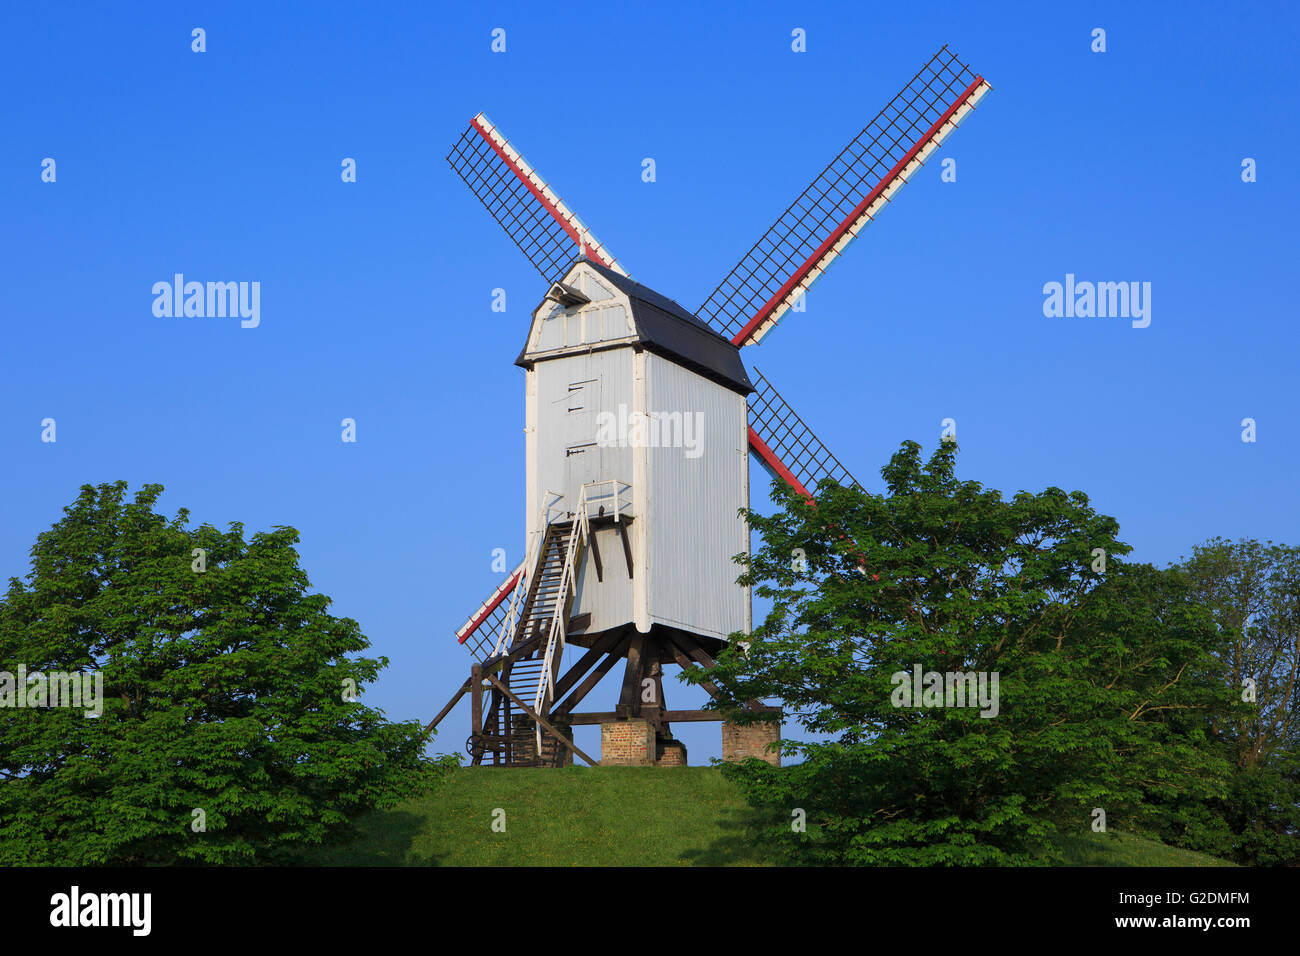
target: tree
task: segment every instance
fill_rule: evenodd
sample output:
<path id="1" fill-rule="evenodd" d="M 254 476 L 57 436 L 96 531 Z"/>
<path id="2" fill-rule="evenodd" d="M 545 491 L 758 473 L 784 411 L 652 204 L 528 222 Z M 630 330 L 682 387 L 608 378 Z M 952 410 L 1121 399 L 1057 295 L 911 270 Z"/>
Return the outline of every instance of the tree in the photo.
<path id="1" fill-rule="evenodd" d="M 1193 555 L 1181 565 L 1192 580 L 1197 601 L 1209 611 L 1225 640 L 1221 656 L 1233 686 L 1256 706 L 1241 709 L 1234 720 L 1216 727 L 1216 732 L 1232 746 L 1237 766 L 1246 768 L 1258 765 L 1280 750 L 1294 752 L 1300 740 L 1300 723 L 1295 719 L 1300 698 L 1300 548 L 1246 539 L 1236 542 L 1215 538 L 1193 548 Z"/>
<path id="2" fill-rule="evenodd" d="M 1209 612 L 1221 636 L 1219 655 L 1228 687 L 1239 699 L 1235 706 L 1210 722 L 1213 739 L 1223 748 L 1234 769 L 1226 796 L 1205 802 L 1180 800 L 1172 807 L 1164 838 L 1195 849 L 1218 853 L 1250 865 L 1295 865 L 1300 863 L 1300 722 L 1295 719 L 1300 698 L 1300 548 L 1247 539 L 1232 542 L 1215 537 L 1198 546 L 1180 566 L 1190 580 L 1195 600 Z"/>
<path id="3" fill-rule="evenodd" d="M 748 699 L 778 698 L 801 727 L 830 741 L 785 741 L 784 749 L 804 762 L 782 770 L 752 761 L 728 771 L 742 781 L 753 803 L 772 812 L 770 834 L 800 863 L 967 864 L 1024 862 L 1059 829 L 1084 831 L 1100 807 L 1111 825 L 1145 826 L 1143 799 L 1151 793 L 1220 793 L 1226 767 L 1205 743 L 1205 713 L 1219 705 L 1225 691 L 1211 653 L 1215 630 L 1188 598 L 1187 582 L 1175 573 L 1123 562 L 1117 522 L 1093 510 L 1084 494 L 1052 488 L 1011 498 L 955 476 L 956 445 L 944 442 L 923 466 L 918 444 L 907 442 L 883 470 L 887 495 L 822 483 L 814 503 L 775 483 L 781 510 L 770 516 L 746 513 L 762 540 L 740 579 L 774 602 L 770 614 L 750 635 L 735 635 L 710 678 L 724 690 L 723 710 L 740 722 L 761 719 L 741 709 Z M 789 816 L 796 807 L 807 811 L 807 833 L 791 834 Z M 925 685 L 919 702 L 908 686 L 917 672 Z M 971 707 L 970 687 L 988 691 Z"/>
<path id="4" fill-rule="evenodd" d="M 432 769 L 418 724 L 393 724 L 355 698 L 388 661 L 357 656 L 369 646 L 356 621 L 328 614 L 329 598 L 312 592 L 298 561 L 296 530 L 280 526 L 245 541 L 242 526 L 188 528 L 185 509 L 170 521 L 152 511 L 163 487 L 147 484 L 125 504 L 126 482 L 83 487 L 61 520 L 37 538 L 26 583 L 13 578 L 0 605 L 0 660 L 33 673 L 76 672 L 103 676 L 102 714 L 94 718 L 78 707 L 0 707 L 0 863 L 58 865 L 277 862 L 294 847 L 340 833 L 354 813 L 396 799 L 427 780 Z"/>

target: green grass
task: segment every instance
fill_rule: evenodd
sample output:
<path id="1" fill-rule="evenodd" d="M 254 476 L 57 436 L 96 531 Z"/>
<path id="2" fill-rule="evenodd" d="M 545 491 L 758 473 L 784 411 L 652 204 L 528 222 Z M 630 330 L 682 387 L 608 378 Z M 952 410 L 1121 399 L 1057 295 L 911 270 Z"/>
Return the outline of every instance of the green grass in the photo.
<path id="1" fill-rule="evenodd" d="M 593 866 L 761 865 L 764 861 L 744 845 L 743 836 L 748 810 L 738 791 L 710 767 L 646 768 L 630 767 L 539 769 L 496 769 L 479 767 L 454 770 L 436 790 L 389 810 L 371 814 L 358 821 L 360 836 L 350 847 L 316 849 L 304 857 L 306 865 Z M 505 833 L 492 831 L 493 810 L 504 809 Z"/>
<path id="2" fill-rule="evenodd" d="M 738 790 L 715 768 L 572 767 L 561 769 L 519 769 L 467 768 L 451 771 L 433 792 L 359 819 L 357 839 L 347 846 L 317 848 L 303 854 L 304 865 L 531 866 L 762 866 L 772 862 L 745 841 L 750 812 Z M 1229 866 L 1227 862 L 1115 831 L 1062 838 L 1045 861 L 1075 866 Z M 505 832 L 493 832 L 494 810 L 504 810 Z"/>
<path id="3" fill-rule="evenodd" d="M 1076 866 L 1196 867 L 1230 867 L 1236 865 L 1228 861 L 1172 846 L 1124 832 L 1110 831 L 1106 833 L 1090 833 L 1060 838 L 1055 845 L 1064 856 L 1063 865 Z"/>

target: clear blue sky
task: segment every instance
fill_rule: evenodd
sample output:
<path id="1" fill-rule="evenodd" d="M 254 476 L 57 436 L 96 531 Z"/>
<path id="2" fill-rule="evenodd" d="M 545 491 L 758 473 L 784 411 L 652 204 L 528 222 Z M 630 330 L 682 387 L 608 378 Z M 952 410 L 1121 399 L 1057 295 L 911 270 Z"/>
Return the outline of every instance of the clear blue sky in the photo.
<path id="1" fill-rule="evenodd" d="M 1003 490 L 1082 489 L 1119 522 L 1138 559 L 1165 564 L 1212 534 L 1300 542 L 1296 423 L 1297 13 L 1286 5 L 1128 4 L 749 4 L 702 12 L 698 4 L 528 5 L 157 3 L 13 5 L 0 40 L 4 128 L 0 151 L 3 348 L 0 352 L 0 578 L 26 573 L 28 548 L 86 482 L 163 482 L 165 511 L 188 506 L 197 522 L 300 528 L 303 565 L 338 614 L 353 616 L 392 666 L 366 697 L 396 719 L 428 719 L 464 678 L 470 660 L 450 634 L 493 585 L 492 548 L 519 560 L 523 543 L 523 373 L 512 365 L 543 283 L 442 159 L 474 113 L 484 109 L 639 280 L 693 308 L 811 178 L 945 41 L 995 88 L 938 155 L 957 158 L 958 182 L 944 184 L 933 160 L 809 296 L 807 308 L 746 352 L 866 485 L 905 438 L 934 447 L 944 417 L 957 420 L 961 473 Z M 150 287 L 179 271 L 194 279 L 260 281 L 261 327 L 241 330 L 237 319 L 156 319 Z M 1044 318 L 1042 286 L 1069 273 L 1086 280 L 1152 282 L 1152 320 Z M 694 763 L 719 754 L 717 725 L 680 726 Z M 446 722 L 434 749 L 460 750 L 469 727 L 465 707 Z M 669 685 L 670 706 L 697 706 L 698 696 Z M 507 53 L 489 52 L 492 28 L 507 29 Z M 342 158 L 357 159 L 358 183 L 340 182 Z M 357 444 L 339 441 L 343 417 L 357 420 Z M 508 313 L 489 311 L 494 287 L 507 289 Z M 207 53 L 191 53 L 191 28 L 206 29 Z M 57 419 L 57 444 L 40 442 L 44 417 Z M 1258 442 L 1241 442 L 1242 418 L 1257 419 Z M 807 54 L 790 52 L 793 28 L 807 30 Z M 1094 27 L 1107 30 L 1107 53 L 1089 51 Z M 1258 182 L 1241 182 L 1242 158 L 1257 160 Z M 642 158 L 656 159 L 658 182 L 641 182 Z M 41 182 L 42 158 L 57 160 L 57 182 Z"/>

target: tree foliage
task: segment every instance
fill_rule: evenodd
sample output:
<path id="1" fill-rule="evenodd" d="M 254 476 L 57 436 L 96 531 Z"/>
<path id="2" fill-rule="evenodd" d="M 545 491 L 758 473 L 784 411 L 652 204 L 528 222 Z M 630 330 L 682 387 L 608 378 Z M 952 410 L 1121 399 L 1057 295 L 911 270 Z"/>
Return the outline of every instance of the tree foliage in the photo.
<path id="1" fill-rule="evenodd" d="M 1209 612 L 1220 635 L 1219 655 L 1228 685 L 1242 698 L 1231 710 L 1211 720 L 1212 738 L 1234 767 L 1226 796 L 1205 801 L 1181 799 L 1171 803 L 1162 836 L 1168 841 L 1254 865 L 1300 865 L 1300 722 L 1295 718 L 1300 701 L 1300 548 L 1246 538 L 1235 542 L 1215 537 L 1196 547 L 1181 566 L 1191 582 L 1194 599 Z"/>
<path id="2" fill-rule="evenodd" d="M 777 482 L 781 510 L 770 516 L 747 512 L 762 541 L 740 579 L 772 602 L 772 610 L 750 635 L 735 635 L 712 677 L 727 695 L 723 708 L 737 721 L 758 719 L 740 709 L 748 699 L 777 699 L 812 739 L 783 742 L 803 762 L 781 770 L 752 761 L 734 770 L 756 804 L 772 812 L 770 835 L 798 862 L 870 864 L 973 864 L 1025 862 L 1057 829 L 1085 830 L 1101 808 L 1110 826 L 1146 827 L 1150 796 L 1221 795 L 1228 765 L 1206 742 L 1209 714 L 1229 705 L 1215 650 L 1216 630 L 1192 600 L 1185 576 L 1125 562 L 1116 521 L 1094 511 L 1085 495 L 1053 488 L 1011 497 L 955 476 L 956 444 L 943 443 L 924 464 L 917 444 L 908 442 L 882 471 L 887 490 L 883 496 L 824 482 L 811 503 Z M 997 715 L 970 706 L 898 707 L 896 675 L 920 667 L 923 672 L 998 675 Z M 806 810 L 807 832 L 792 833 L 791 812 Z"/>
<path id="3" fill-rule="evenodd" d="M 1277 752 L 1295 752 L 1300 740 L 1300 722 L 1295 719 L 1300 698 L 1300 548 L 1246 539 L 1236 542 L 1215 538 L 1193 548 L 1193 555 L 1181 565 L 1192 581 L 1195 599 L 1208 610 L 1224 639 L 1221 657 L 1233 687 L 1249 690 L 1256 706 L 1239 709 L 1235 719 L 1216 725 L 1216 733 L 1231 747 L 1235 763 L 1242 768 L 1258 765 Z"/>
<path id="4" fill-rule="evenodd" d="M 281 526 L 245 539 L 242 526 L 189 528 L 187 511 L 170 521 L 152 510 L 163 487 L 148 484 L 126 503 L 126 482 L 84 487 L 61 521 L 38 537 L 26 582 L 13 578 L 0 604 L 0 670 L 99 672 L 104 678 L 104 710 L 98 718 L 70 708 L 2 708 L 0 716 L 0 863 L 61 865 L 276 862 L 293 846 L 318 842 L 343 829 L 356 812 L 384 803 L 424 782 L 431 771 L 419 725 L 389 723 L 379 711 L 347 698 L 375 680 L 387 659 L 357 656 L 370 646 L 355 620 L 329 615 L 330 598 L 309 591 L 309 580 L 298 563 L 296 530 Z M 197 548 L 206 552 L 206 570 L 196 570 Z"/>

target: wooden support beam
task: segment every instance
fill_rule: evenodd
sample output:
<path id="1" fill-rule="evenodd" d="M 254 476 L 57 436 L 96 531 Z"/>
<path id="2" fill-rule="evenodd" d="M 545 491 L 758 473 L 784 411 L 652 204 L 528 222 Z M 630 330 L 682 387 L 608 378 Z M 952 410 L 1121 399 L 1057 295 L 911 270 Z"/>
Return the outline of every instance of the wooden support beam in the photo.
<path id="1" fill-rule="evenodd" d="M 643 669 L 642 653 L 645 637 L 640 631 L 634 631 L 630 638 L 627 655 L 627 662 L 617 711 L 625 716 L 634 716 L 640 714 L 640 685 Z"/>
<path id="2" fill-rule="evenodd" d="M 674 637 L 670 631 L 665 636 L 672 646 L 678 663 L 686 670 L 693 666 L 698 666 L 706 669 L 712 669 L 716 662 L 704 649 L 695 644 L 688 644 Z M 770 707 L 755 699 L 751 699 L 747 704 L 747 709 L 760 712 L 777 709 Z M 721 700 L 721 692 L 714 683 L 705 681 L 701 683 L 714 699 Z"/>
<path id="3" fill-rule="evenodd" d="M 618 521 L 617 526 L 621 536 L 629 580 L 633 577 L 633 562 L 626 521 Z"/>
<path id="4" fill-rule="evenodd" d="M 476 662 L 471 669 L 470 683 L 471 705 L 471 735 L 475 738 L 481 738 L 483 731 L 482 682 L 483 678 L 483 668 Z M 472 765 L 479 765 L 482 760 L 482 749 L 475 747 L 479 752 L 473 756 Z"/>
<path id="5" fill-rule="evenodd" d="M 663 684 L 663 669 L 657 656 L 652 660 L 650 668 L 651 676 L 654 682 L 654 687 L 657 704 L 660 710 L 666 710 L 666 699 L 664 695 Z"/>
<path id="6" fill-rule="evenodd" d="M 684 671 L 702 666 L 692 660 L 680 646 L 675 638 L 670 633 L 666 637 L 675 658 Z M 701 682 L 701 686 L 716 700 L 722 701 L 724 699 L 722 694 L 715 684 L 707 680 Z"/>
<path id="7" fill-rule="evenodd" d="M 603 582 L 603 566 L 597 541 L 597 532 L 593 529 L 589 536 L 589 540 L 597 574 L 598 582 Z"/>
<path id="8" fill-rule="evenodd" d="M 467 679 L 460 687 L 436 717 L 425 726 L 424 733 L 427 734 L 434 730 L 437 726 L 448 714 L 465 694 L 469 691 L 471 682 Z"/>
<path id="9" fill-rule="evenodd" d="M 607 653 L 612 652 L 625 636 L 620 631 L 611 631 L 599 638 L 592 646 L 556 683 L 554 693 L 554 700 L 560 700 L 573 685 L 577 683 L 596 662 Z"/>
<path id="10" fill-rule="evenodd" d="M 506 687 L 491 676 L 487 676 L 487 680 L 493 684 L 496 688 L 512 700 L 530 717 L 551 734 L 556 737 L 558 741 L 579 757 L 592 766 L 598 766 L 598 762 L 589 757 L 550 723 L 516 696 Z M 538 754 L 539 761 L 542 755 Z"/>
<path id="11" fill-rule="evenodd" d="M 504 732 L 503 728 L 507 725 L 509 720 L 508 707 L 503 696 L 493 687 L 487 692 L 490 696 L 490 704 L 486 709 L 483 723 L 485 736 L 501 736 Z M 510 742 L 507 736 L 504 753 L 493 750 L 493 765 L 497 764 L 504 758 L 508 764 Z"/>
<path id="12" fill-rule="evenodd" d="M 717 662 L 701 647 L 697 644 L 693 643 L 687 643 L 684 648 L 691 657 L 699 664 L 707 669 L 713 668 Z"/>
<path id="13" fill-rule="evenodd" d="M 660 658 L 662 651 L 659 641 L 654 635 L 647 635 L 644 643 L 642 655 L 642 677 L 637 683 L 636 696 L 640 716 L 650 721 L 659 735 L 667 735 L 669 729 L 662 715 L 665 708 L 662 692 Z M 645 701 L 645 684 L 649 679 L 652 701 Z"/>
<path id="14" fill-rule="evenodd" d="M 665 721 L 670 723 L 681 722 L 723 722 L 726 718 L 721 712 L 705 710 L 665 710 L 664 715 Z M 616 712 L 594 712 L 569 715 L 568 720 L 571 726 L 588 726 L 614 722 L 621 719 Z M 781 708 L 765 706 L 764 711 L 779 712 Z"/>
<path id="15" fill-rule="evenodd" d="M 615 646 L 608 651 L 608 655 L 592 672 L 563 702 L 552 708 L 552 713 L 556 715 L 567 714 L 574 707 L 583 700 L 586 696 L 614 666 L 618 661 L 627 639 L 625 635 L 619 633 Z"/>

